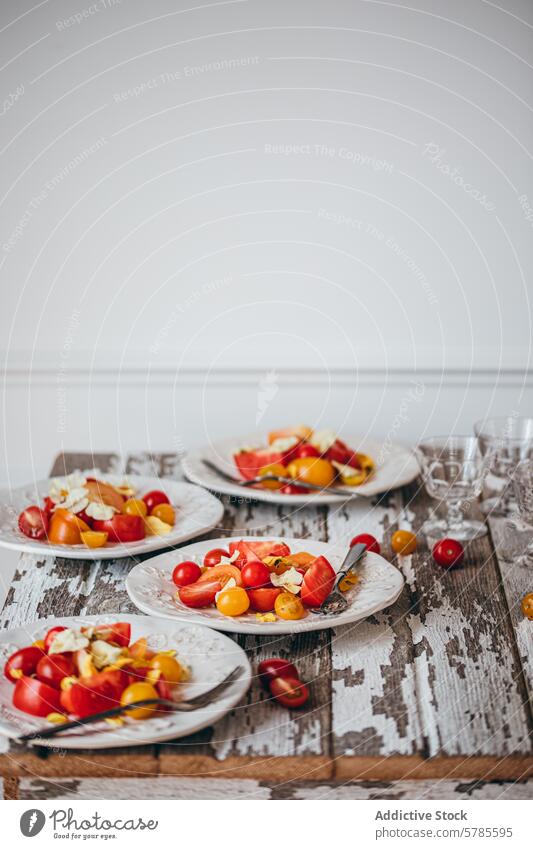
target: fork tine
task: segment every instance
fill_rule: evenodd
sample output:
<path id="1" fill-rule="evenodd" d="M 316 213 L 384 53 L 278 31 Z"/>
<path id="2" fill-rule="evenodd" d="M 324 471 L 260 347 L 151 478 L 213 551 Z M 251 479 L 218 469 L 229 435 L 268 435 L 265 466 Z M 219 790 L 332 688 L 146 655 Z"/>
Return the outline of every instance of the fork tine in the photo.
<path id="1" fill-rule="evenodd" d="M 243 670 L 242 666 L 238 666 L 233 670 L 218 684 L 209 690 L 195 697 L 186 700 L 188 704 L 192 705 L 196 707 L 206 705 L 212 701 L 223 692 L 242 674 Z"/>

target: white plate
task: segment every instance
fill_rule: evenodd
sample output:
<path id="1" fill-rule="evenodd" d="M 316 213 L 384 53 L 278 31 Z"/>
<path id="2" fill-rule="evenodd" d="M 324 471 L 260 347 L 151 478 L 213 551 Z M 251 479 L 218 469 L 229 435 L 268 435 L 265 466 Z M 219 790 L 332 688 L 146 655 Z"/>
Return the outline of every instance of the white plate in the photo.
<path id="1" fill-rule="evenodd" d="M 180 684 L 177 692 L 185 698 L 195 696 L 211 688 L 221 681 L 237 666 L 241 666 L 244 672 L 211 706 L 188 713 L 170 713 L 164 716 L 141 721 L 129 720 L 121 728 L 113 728 L 104 722 L 89 726 L 80 732 L 77 728 L 49 740 L 40 740 L 39 745 L 69 749 L 96 749 L 158 743 L 186 736 L 217 722 L 241 700 L 250 686 L 251 668 L 245 653 L 233 640 L 215 631 L 193 624 L 184 624 L 137 615 L 116 615 L 70 617 L 42 619 L 21 628 L 0 633 L 0 662 L 2 670 L 7 658 L 17 649 L 44 637 L 49 628 L 57 624 L 69 627 L 125 621 L 131 623 L 133 641 L 143 636 L 147 637 L 150 648 L 161 650 L 176 650 L 178 658 L 190 668 L 191 682 Z M 46 720 L 25 714 L 12 706 L 12 693 L 14 685 L 2 675 L 0 682 L 0 732 L 12 739 L 47 726 Z"/>
<path id="2" fill-rule="evenodd" d="M 344 613 L 335 616 L 307 613 L 305 618 L 295 621 L 278 620 L 272 623 L 259 622 L 254 611 L 235 618 L 222 616 L 215 607 L 196 609 L 186 607 L 176 597 L 177 588 L 172 581 L 172 570 L 177 563 L 192 559 L 201 565 L 205 553 L 214 547 L 227 548 L 231 538 L 219 538 L 188 545 L 177 552 L 162 554 L 136 565 L 129 573 L 126 579 L 126 587 L 129 597 L 139 609 L 150 615 L 169 618 L 178 621 L 207 625 L 214 629 L 236 633 L 269 635 L 295 633 L 324 629 L 358 621 L 392 604 L 400 595 L 404 582 L 402 575 L 394 566 L 379 555 L 368 552 L 359 568 L 360 579 L 356 587 L 346 595 L 351 604 Z M 267 537 L 288 543 L 292 552 L 307 551 L 316 556 L 325 555 L 337 572 L 346 553 L 346 548 L 313 540 Z M 243 540 L 260 541 L 259 537 L 235 537 Z"/>
<path id="3" fill-rule="evenodd" d="M 277 491 L 254 488 L 245 488 L 227 481 L 220 475 L 206 467 L 201 460 L 208 459 L 220 469 L 237 478 L 238 471 L 233 458 L 234 453 L 243 445 L 267 445 L 267 434 L 256 434 L 218 441 L 202 448 L 189 451 L 181 462 L 185 476 L 191 481 L 219 493 L 243 497 L 243 495 L 257 500 L 278 504 L 298 504 L 319 505 L 341 503 L 347 500 L 345 495 L 336 495 L 332 493 L 322 493 L 294 495 L 281 494 Z M 419 475 L 419 466 L 414 454 L 404 446 L 387 444 L 354 436 L 346 436 L 345 441 L 356 450 L 371 456 L 376 463 L 376 470 L 366 483 L 354 488 L 354 495 L 369 497 L 408 484 Z"/>
<path id="4" fill-rule="evenodd" d="M 20 532 L 17 522 L 18 516 L 23 509 L 32 504 L 42 505 L 43 499 L 48 494 L 51 480 L 47 479 L 17 489 L 0 491 L 0 546 L 36 555 L 53 556 L 72 559 L 95 560 L 113 559 L 147 553 L 177 545 L 208 532 L 219 524 L 223 515 L 223 505 L 216 497 L 198 486 L 187 483 L 145 476 L 127 475 L 127 479 L 140 496 L 154 489 L 163 490 L 175 508 L 176 520 L 172 532 L 163 536 L 149 536 L 137 542 L 109 544 L 101 548 L 91 549 L 83 545 L 56 545 L 30 539 Z M 102 480 L 117 483 L 118 477 L 90 469 L 92 475 Z"/>

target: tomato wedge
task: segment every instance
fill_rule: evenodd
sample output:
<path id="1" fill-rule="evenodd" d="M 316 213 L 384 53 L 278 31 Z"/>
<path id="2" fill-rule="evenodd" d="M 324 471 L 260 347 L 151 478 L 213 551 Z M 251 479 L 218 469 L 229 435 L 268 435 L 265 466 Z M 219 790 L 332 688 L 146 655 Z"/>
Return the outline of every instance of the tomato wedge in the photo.
<path id="1" fill-rule="evenodd" d="M 222 565 L 214 566 L 207 569 L 195 583 L 199 584 L 207 582 L 218 581 L 223 587 L 232 577 L 235 581 L 237 586 L 243 586 L 243 580 L 241 574 L 241 570 L 237 567 L 230 564 L 224 564 Z"/>
<path id="2" fill-rule="evenodd" d="M 30 506 L 21 512 L 18 518 L 18 524 L 19 528 L 24 535 L 32 539 L 41 540 L 46 538 L 49 526 L 49 517 L 47 513 L 36 506 Z"/>
<path id="3" fill-rule="evenodd" d="M 74 684 L 68 690 L 70 704 L 72 708 L 72 712 L 80 718 L 118 706 L 122 692 L 129 685 L 129 678 L 126 672 L 121 669 L 101 672 L 85 678 Z"/>
<path id="4" fill-rule="evenodd" d="M 28 676 L 32 675 L 35 671 L 39 662 L 44 655 L 43 650 L 35 646 L 27 646 L 13 653 L 8 659 L 4 667 L 4 675 L 10 680 L 15 682 L 24 675 Z"/>
<path id="5" fill-rule="evenodd" d="M 336 575 L 332 567 L 325 557 L 319 555 L 305 572 L 301 590 L 301 601 L 308 606 L 317 607 L 321 605 L 329 595 L 333 587 Z"/>
<path id="6" fill-rule="evenodd" d="M 95 632 L 95 638 L 109 642 L 121 647 L 126 647 L 129 645 L 131 637 L 131 627 L 130 623 L 122 622 L 118 622 L 113 624 L 98 626 Z"/>
<path id="7" fill-rule="evenodd" d="M 42 682 L 35 678 L 24 676 L 16 681 L 12 699 L 14 707 L 22 711 L 35 716 L 44 717 L 53 712 L 57 712 L 61 711 L 60 695 L 59 691 L 46 683 Z"/>
<path id="8" fill-rule="evenodd" d="M 216 594 L 223 589 L 222 583 L 216 579 L 211 581 L 199 581 L 180 588 L 178 592 L 178 596 L 182 603 L 189 607 L 196 608 L 206 607 L 214 603 Z"/>

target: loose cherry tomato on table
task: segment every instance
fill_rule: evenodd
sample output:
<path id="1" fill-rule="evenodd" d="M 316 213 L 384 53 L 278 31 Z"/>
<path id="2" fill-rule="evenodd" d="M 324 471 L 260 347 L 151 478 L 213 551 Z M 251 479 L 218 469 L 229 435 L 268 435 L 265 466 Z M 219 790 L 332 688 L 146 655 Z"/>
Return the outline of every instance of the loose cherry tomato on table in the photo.
<path id="1" fill-rule="evenodd" d="M 270 658 L 260 662 L 258 666 L 258 674 L 263 685 L 266 686 L 276 677 L 287 678 L 293 678 L 298 680 L 298 672 L 294 664 L 280 658 Z"/>
<path id="2" fill-rule="evenodd" d="M 248 588 L 260 588 L 270 583 L 270 571 L 266 564 L 259 560 L 247 563 L 243 566 L 241 571 L 241 575 L 244 586 Z"/>
<path id="3" fill-rule="evenodd" d="M 32 539 L 39 540 L 46 539 L 50 522 L 48 513 L 35 506 L 30 506 L 21 512 L 18 518 L 18 527 L 24 535 Z"/>
<path id="4" fill-rule="evenodd" d="M 196 582 L 201 577 L 202 573 L 200 567 L 194 561 L 186 561 L 176 565 L 172 574 L 172 579 L 175 585 L 179 587 L 183 587 Z"/>
<path id="5" fill-rule="evenodd" d="M 415 534 L 407 530 L 398 530 L 391 536 L 391 547 L 394 552 L 403 556 L 413 554 L 417 547 L 417 539 Z"/>
<path id="6" fill-rule="evenodd" d="M 309 689 L 298 678 L 288 677 L 277 677 L 269 682 L 270 690 L 274 698 L 281 704 L 289 708 L 297 708 L 305 704 L 309 698 Z"/>
<path id="7" fill-rule="evenodd" d="M 315 607 L 319 607 L 329 595 L 335 582 L 336 574 L 329 562 L 322 555 L 314 560 L 314 561 L 305 572 L 301 589 L 301 601 L 308 606 Z"/>
<path id="8" fill-rule="evenodd" d="M 140 682 L 128 685 L 121 694 L 120 702 L 123 707 L 133 703 L 149 699 L 155 699 L 159 698 L 158 692 L 153 685 L 147 682 Z M 137 708 L 135 708 L 127 712 L 127 716 L 139 720 L 149 718 L 158 709 L 157 705 L 148 705 Z"/>
<path id="9" fill-rule="evenodd" d="M 163 503 L 155 506 L 152 511 L 150 515 L 158 518 L 162 521 L 169 525 L 173 526 L 175 522 L 175 513 L 174 509 L 171 504 Z"/>
<path id="10" fill-rule="evenodd" d="M 379 555 L 381 548 L 380 550 L 380 545 L 376 538 L 369 534 L 363 533 L 356 536 L 352 539 L 350 543 L 350 548 L 359 543 L 362 543 L 366 545 L 367 551 L 373 552 Z"/>
<path id="11" fill-rule="evenodd" d="M 20 710 L 35 716 L 44 717 L 53 712 L 60 712 L 61 708 L 60 697 L 59 691 L 55 688 L 32 677 L 24 676 L 17 680 L 14 688 L 12 700 L 15 707 Z"/>
<path id="12" fill-rule="evenodd" d="M 208 606 L 214 603 L 216 594 L 222 590 L 222 584 L 217 579 L 200 583 L 199 581 L 180 588 L 178 592 L 178 596 L 182 603 L 189 607 L 196 608 L 200 608 Z"/>
<path id="13" fill-rule="evenodd" d="M 521 599 L 521 609 L 523 613 L 529 620 L 533 620 L 533 593 L 529 593 Z"/>
<path id="14" fill-rule="evenodd" d="M 273 587 L 262 587 L 254 589 L 250 588 L 247 591 L 250 602 L 250 607 L 255 611 L 265 613 L 274 610 L 276 598 L 281 594 L 281 589 Z"/>
<path id="15" fill-rule="evenodd" d="M 274 609 L 276 614 L 282 619 L 291 621 L 300 619 L 305 616 L 305 609 L 301 600 L 299 597 L 289 592 L 283 592 L 276 597 Z"/>
<path id="16" fill-rule="evenodd" d="M 230 559 L 230 553 L 226 550 L 219 548 L 208 551 L 204 557 L 203 565 L 207 567 L 211 567 L 219 564 L 222 559 Z"/>
<path id="17" fill-rule="evenodd" d="M 246 591 L 241 587 L 232 587 L 227 589 L 223 589 L 216 599 L 216 606 L 219 612 L 226 616 L 234 617 L 244 614 L 248 609 L 250 605 L 250 601 Z"/>
<path id="18" fill-rule="evenodd" d="M 23 676 L 31 676 L 35 671 L 38 663 L 44 655 L 43 650 L 35 646 L 28 646 L 15 651 L 8 659 L 4 667 L 4 675 L 10 680 L 14 682 Z"/>
<path id="19" fill-rule="evenodd" d="M 149 492 L 143 496 L 143 500 L 147 507 L 148 513 L 151 514 L 153 510 L 157 505 L 165 503 L 168 504 L 170 503 L 168 496 L 164 492 L 155 490 Z"/>
<path id="20" fill-rule="evenodd" d="M 44 649 L 47 654 L 56 636 L 62 631 L 66 630 L 66 626 L 55 626 L 48 631 L 44 639 Z"/>
<path id="21" fill-rule="evenodd" d="M 463 562 L 464 556 L 464 549 L 461 543 L 451 538 L 446 538 L 435 543 L 432 550 L 433 558 L 437 564 L 445 568 L 453 568 L 459 566 Z"/>
<path id="22" fill-rule="evenodd" d="M 71 656 L 67 654 L 62 654 L 59 653 L 51 655 L 43 655 L 39 661 L 36 668 L 36 675 L 39 680 L 58 689 L 63 678 L 75 675 L 77 673 L 77 669 Z"/>

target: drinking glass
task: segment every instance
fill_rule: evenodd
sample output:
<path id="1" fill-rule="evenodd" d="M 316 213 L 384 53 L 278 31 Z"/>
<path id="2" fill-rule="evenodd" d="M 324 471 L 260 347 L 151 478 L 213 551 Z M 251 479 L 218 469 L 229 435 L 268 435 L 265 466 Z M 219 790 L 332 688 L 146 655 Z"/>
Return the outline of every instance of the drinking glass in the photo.
<path id="1" fill-rule="evenodd" d="M 449 436 L 429 438 L 420 442 L 417 449 L 427 491 L 434 498 L 446 503 L 447 507 L 447 515 L 445 519 L 433 518 L 425 522 L 422 529 L 426 536 L 432 538 L 452 537 L 457 540 L 470 540 L 488 533 L 485 524 L 479 521 L 465 518 L 463 514 L 463 507 L 480 496 L 487 471 L 486 461 L 480 451 L 476 438 L 472 436 Z"/>
<path id="2" fill-rule="evenodd" d="M 525 459 L 533 459 L 533 418 L 506 416 L 477 421 L 473 427 L 478 440 L 481 452 L 487 458 L 489 471 L 496 477 L 504 480 L 504 489 L 497 495 L 482 501 L 480 506 L 483 513 L 498 516 L 509 516 L 515 511 L 514 494 L 512 483 L 513 474 L 518 464 Z"/>
<path id="3" fill-rule="evenodd" d="M 512 482 L 518 510 L 520 516 L 526 524 L 533 526 L 533 460 L 524 460 L 517 465 L 514 471 Z M 533 538 L 522 555 L 516 560 L 517 564 L 522 566 L 533 567 Z"/>

